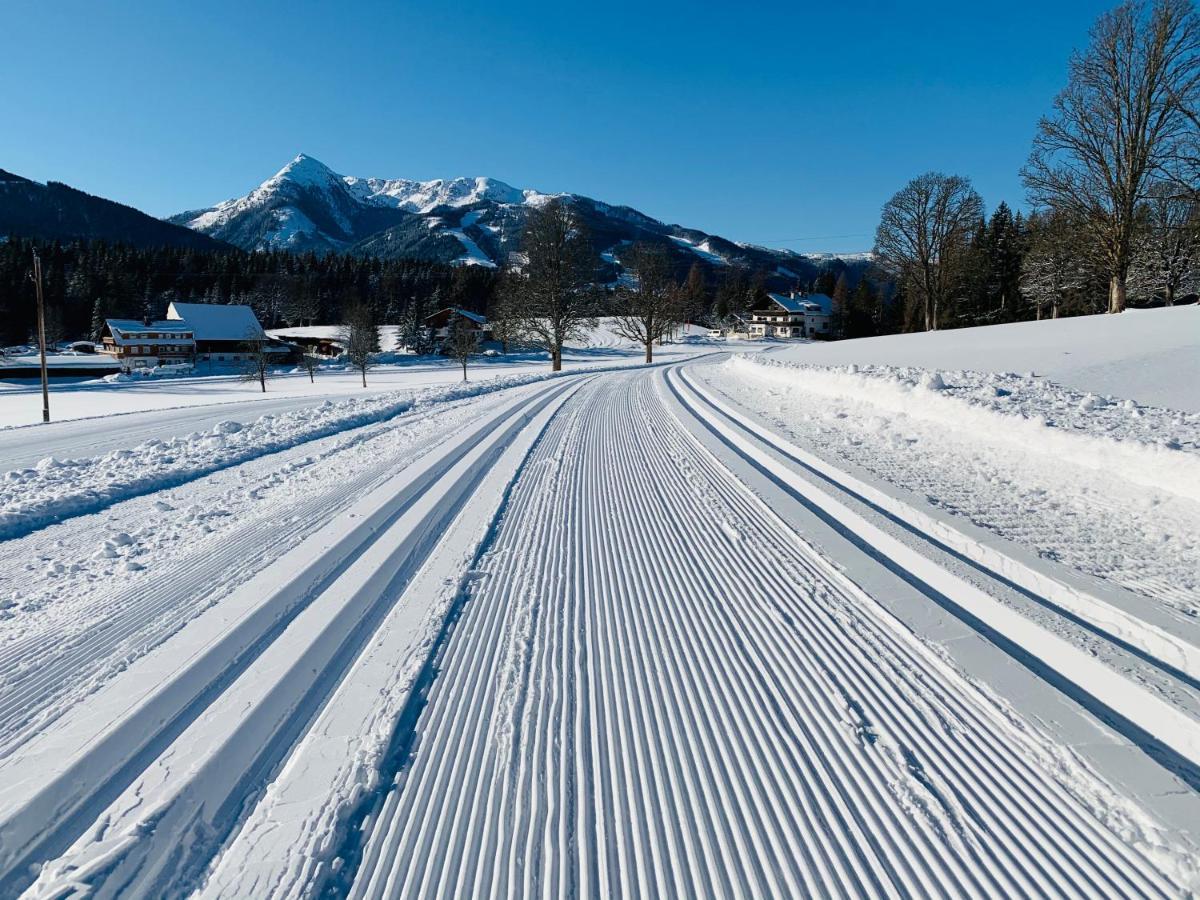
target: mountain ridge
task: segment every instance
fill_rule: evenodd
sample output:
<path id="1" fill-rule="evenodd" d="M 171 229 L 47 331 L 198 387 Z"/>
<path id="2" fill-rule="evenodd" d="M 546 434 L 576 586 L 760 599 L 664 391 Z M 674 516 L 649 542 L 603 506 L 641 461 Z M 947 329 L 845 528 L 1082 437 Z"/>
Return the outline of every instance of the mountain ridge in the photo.
<path id="1" fill-rule="evenodd" d="M 11 236 L 47 240 L 105 240 L 145 248 L 162 246 L 209 250 L 232 250 L 232 245 L 190 229 L 156 218 L 124 204 L 93 195 L 57 181 L 40 182 L 0 169 L 0 238 Z"/>
<path id="2" fill-rule="evenodd" d="M 817 260 L 791 250 L 779 250 L 734 242 L 701 230 L 665 223 L 632 207 L 607 203 L 574 193 L 546 193 L 483 176 L 422 181 L 400 178 L 369 178 L 342 175 L 303 152 L 252 191 L 204 209 L 186 211 L 167 219 L 249 250 L 276 249 L 420 258 L 455 264 L 497 267 L 518 247 L 527 211 L 557 197 L 573 205 L 587 224 L 601 258 L 619 272 L 620 247 L 645 239 L 667 245 L 679 260 L 717 269 L 736 264 L 763 271 L 780 280 L 803 280 L 831 259 Z"/>

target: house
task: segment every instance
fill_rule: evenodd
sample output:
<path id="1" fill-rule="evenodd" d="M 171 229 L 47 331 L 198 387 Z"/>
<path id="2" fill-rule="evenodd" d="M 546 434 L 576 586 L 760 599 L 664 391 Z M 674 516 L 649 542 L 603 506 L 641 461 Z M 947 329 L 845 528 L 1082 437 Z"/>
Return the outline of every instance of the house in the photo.
<path id="1" fill-rule="evenodd" d="M 331 358 L 339 356 L 345 351 L 347 342 L 343 326 L 296 326 L 289 328 L 274 329 L 267 332 L 270 337 L 296 346 L 309 355 Z"/>
<path id="2" fill-rule="evenodd" d="M 425 318 L 424 322 L 431 341 L 437 344 L 441 344 L 449 337 L 456 318 L 468 321 L 480 341 L 487 340 L 490 336 L 491 329 L 486 317 L 480 314 L 454 307 L 447 307 Z"/>
<path id="3" fill-rule="evenodd" d="M 804 305 L 804 320 L 805 336 L 811 339 L 816 338 L 828 339 L 832 337 L 832 314 L 833 300 L 826 294 L 805 294 L 801 299 Z"/>
<path id="4" fill-rule="evenodd" d="M 789 294 L 769 293 L 765 303 L 750 312 L 747 330 L 751 338 L 773 337 L 783 339 L 823 337 L 829 335 L 832 306 L 832 300 L 825 294 L 798 295 L 794 292 Z"/>
<path id="5" fill-rule="evenodd" d="M 196 353 L 196 344 L 191 326 L 187 322 L 167 320 L 154 321 L 147 317 L 141 320 L 131 319 L 107 319 L 102 333 L 99 353 L 111 356 L 122 371 L 192 363 Z"/>
<path id="6" fill-rule="evenodd" d="M 801 302 L 793 296 L 772 293 L 766 295 L 766 301 L 756 308 L 750 311 L 747 331 L 751 338 L 773 337 L 790 339 L 804 336 L 804 309 Z"/>
<path id="7" fill-rule="evenodd" d="M 256 342 L 267 342 L 268 351 L 278 353 L 282 359 L 290 355 L 291 351 L 284 343 L 268 339 L 250 306 L 173 302 L 168 306 L 167 319 L 179 323 L 185 323 L 194 334 L 196 359 L 212 363 L 242 363 L 254 355 L 251 345 Z"/>

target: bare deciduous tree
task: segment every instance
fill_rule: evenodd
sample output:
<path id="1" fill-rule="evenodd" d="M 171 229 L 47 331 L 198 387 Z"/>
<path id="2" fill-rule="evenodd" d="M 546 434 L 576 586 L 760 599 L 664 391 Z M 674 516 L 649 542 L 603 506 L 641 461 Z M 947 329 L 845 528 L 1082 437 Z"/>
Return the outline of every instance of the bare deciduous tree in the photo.
<path id="1" fill-rule="evenodd" d="M 374 364 L 374 357 L 380 350 L 378 329 L 372 309 L 365 303 L 357 303 L 349 307 L 346 316 L 346 323 L 343 329 L 347 357 L 352 366 L 361 373 L 363 388 L 367 386 L 366 373 Z"/>
<path id="2" fill-rule="evenodd" d="M 315 383 L 315 372 L 320 366 L 322 359 L 313 347 L 303 351 L 301 355 L 301 363 L 310 376 L 310 383 Z"/>
<path id="3" fill-rule="evenodd" d="M 1172 184 L 1160 182 L 1151 189 L 1150 196 L 1143 208 L 1142 228 L 1137 239 L 1129 274 L 1129 290 L 1135 295 L 1144 295 L 1148 300 L 1161 295 L 1166 306 L 1173 306 L 1180 293 L 1193 289 L 1197 276 L 1197 265 L 1200 261 L 1200 203 L 1188 196 L 1180 196 Z"/>
<path id="4" fill-rule="evenodd" d="M 1052 113 L 1040 121 L 1031 156 L 1022 174 L 1033 203 L 1054 209 L 1079 222 L 1103 253 L 1109 282 L 1108 312 L 1119 313 L 1126 307 L 1128 274 L 1133 254 L 1138 208 L 1154 180 L 1165 178 L 1177 164 L 1180 150 L 1195 127 L 1183 108 L 1183 98 L 1194 98 L 1200 79 L 1200 23 L 1189 0 L 1157 0 L 1150 6 L 1140 2 L 1127 2 L 1100 17 L 1092 30 L 1088 49 L 1071 57 L 1068 85 L 1055 99 Z"/>
<path id="5" fill-rule="evenodd" d="M 262 392 L 266 393 L 266 381 L 270 373 L 271 357 L 267 350 L 267 342 L 266 337 L 261 330 L 250 328 L 246 333 L 242 342 L 242 352 L 244 356 L 242 380 L 249 381 L 257 381 L 260 385 Z"/>
<path id="6" fill-rule="evenodd" d="M 627 253 L 624 264 L 633 276 L 630 282 L 617 287 L 614 297 L 614 313 L 613 330 L 619 335 L 644 346 L 646 363 L 653 362 L 653 345 L 671 333 L 682 317 L 683 293 L 680 286 L 675 280 L 670 257 L 662 247 L 648 244 L 635 244 Z"/>
<path id="7" fill-rule="evenodd" d="M 526 259 L 521 270 L 510 274 L 504 281 L 503 315 L 521 336 L 550 352 L 553 372 L 562 368 L 562 349 L 567 340 L 580 337 L 595 324 L 591 284 L 595 269 L 594 253 L 584 226 L 569 203 L 559 200 L 553 200 L 529 212 L 522 242 L 522 253 Z"/>
<path id="8" fill-rule="evenodd" d="M 461 365 L 464 383 L 468 380 L 467 374 L 469 358 L 479 352 L 479 332 L 474 323 L 468 317 L 456 312 L 452 314 L 447 337 L 443 345 L 443 351 Z"/>
<path id="9" fill-rule="evenodd" d="M 967 253 L 971 236 L 982 214 L 982 200 L 965 177 L 930 172 L 915 178 L 884 205 L 876 235 L 874 252 L 877 265 L 897 281 L 903 282 L 910 293 L 922 306 L 925 330 L 937 330 L 940 309 L 949 297 Z"/>
<path id="10" fill-rule="evenodd" d="M 1078 308 L 1097 283 L 1102 283 L 1101 268 L 1090 256 L 1086 239 L 1081 237 L 1079 227 L 1062 213 L 1047 212 L 1031 217 L 1029 225 L 1029 246 L 1022 261 L 1020 287 L 1022 295 L 1034 305 L 1036 318 L 1057 318 L 1064 307 L 1069 305 Z"/>

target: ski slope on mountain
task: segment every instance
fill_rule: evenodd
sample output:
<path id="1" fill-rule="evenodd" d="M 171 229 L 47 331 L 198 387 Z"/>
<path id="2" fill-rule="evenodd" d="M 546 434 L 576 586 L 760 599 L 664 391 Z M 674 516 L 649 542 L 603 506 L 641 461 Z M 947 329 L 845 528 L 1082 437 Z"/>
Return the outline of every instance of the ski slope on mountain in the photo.
<path id="1" fill-rule="evenodd" d="M 788 362 L 809 344 L 734 359 L 691 337 L 668 347 L 661 365 L 628 368 L 633 349 L 602 320 L 574 351 L 597 365 L 566 373 L 347 400 L 18 474 L 9 502 L 35 504 L 79 488 L 79 501 L 0 542 L 0 895 L 130 897 L 713 896 L 1177 897 L 1200 889 L 1200 588 L 1195 581 L 1200 503 L 1187 492 L 1200 434 L 1190 414 L 1087 395 L 1035 379 L 861 365 L 853 372 Z M 1107 459 L 1146 461 L 1138 474 L 1092 465 Z M 162 485 L 121 478 L 165 471 Z"/>

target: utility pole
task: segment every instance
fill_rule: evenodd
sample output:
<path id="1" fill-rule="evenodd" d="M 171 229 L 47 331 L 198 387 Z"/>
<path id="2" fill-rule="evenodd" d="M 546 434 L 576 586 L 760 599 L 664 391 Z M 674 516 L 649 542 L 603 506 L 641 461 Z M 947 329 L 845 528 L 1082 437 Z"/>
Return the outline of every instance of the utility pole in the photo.
<path id="1" fill-rule="evenodd" d="M 50 423 L 47 361 L 46 356 L 45 318 L 41 262 L 36 249 L 33 249 L 33 270 L 31 277 L 35 284 L 37 303 L 37 317 L 41 380 L 43 400 L 43 423 Z"/>

